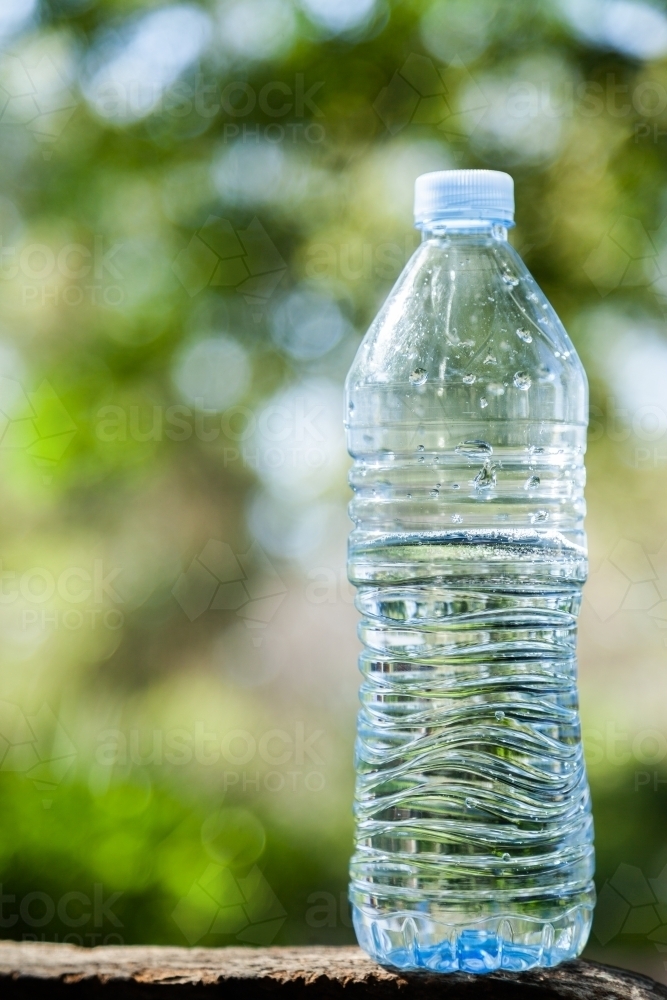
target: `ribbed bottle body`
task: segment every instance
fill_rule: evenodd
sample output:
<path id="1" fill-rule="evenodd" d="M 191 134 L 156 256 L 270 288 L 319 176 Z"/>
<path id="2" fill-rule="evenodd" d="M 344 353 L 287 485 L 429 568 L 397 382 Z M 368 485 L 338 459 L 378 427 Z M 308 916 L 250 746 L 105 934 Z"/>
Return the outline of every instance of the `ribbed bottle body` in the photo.
<path id="1" fill-rule="evenodd" d="M 356 587 L 363 649 L 356 761 L 356 844 L 351 866 L 351 903 L 359 942 L 376 960 L 400 967 L 483 972 L 554 964 L 580 953 L 589 932 L 594 897 L 591 808 L 581 746 L 576 683 L 576 625 L 587 565 L 583 520 L 586 385 L 573 349 L 551 311 L 545 330 L 541 294 L 509 247 L 489 237 L 460 244 L 439 240 L 419 251 L 363 344 L 346 385 L 348 446 L 353 458 L 349 577 Z M 478 322 L 462 326 L 471 304 L 477 303 Z M 490 297 L 499 307 L 483 309 Z"/>

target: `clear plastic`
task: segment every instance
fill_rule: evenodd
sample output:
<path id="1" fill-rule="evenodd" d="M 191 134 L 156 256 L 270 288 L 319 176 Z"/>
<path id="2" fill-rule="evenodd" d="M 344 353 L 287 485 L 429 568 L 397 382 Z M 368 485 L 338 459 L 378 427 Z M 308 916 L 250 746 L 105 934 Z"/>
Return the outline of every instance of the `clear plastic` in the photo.
<path id="1" fill-rule="evenodd" d="M 356 841 L 349 886 L 356 932 L 361 946 L 378 962 L 405 969 L 479 972 L 553 965 L 580 954 L 588 935 L 594 905 L 592 823 L 580 735 L 576 681 L 576 626 L 587 562 L 583 527 L 587 388 L 584 370 L 558 317 L 497 223 L 474 221 L 431 225 L 360 346 L 346 384 L 346 427 L 353 464 L 349 570 L 361 619 L 361 702 L 356 750 Z"/>

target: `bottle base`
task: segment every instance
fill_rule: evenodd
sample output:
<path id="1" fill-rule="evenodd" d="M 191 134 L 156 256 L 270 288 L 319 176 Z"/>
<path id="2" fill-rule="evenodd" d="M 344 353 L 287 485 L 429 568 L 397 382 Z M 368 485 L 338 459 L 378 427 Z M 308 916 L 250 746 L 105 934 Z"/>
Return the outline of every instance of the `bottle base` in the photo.
<path id="1" fill-rule="evenodd" d="M 580 905 L 561 913 L 556 920 L 529 919 L 524 916 L 501 915 L 478 922 L 468 921 L 467 926 L 444 923 L 420 912 L 396 912 L 383 915 L 363 910 L 353 905 L 353 921 L 359 945 L 379 964 L 407 971 L 425 971 L 439 973 L 460 972 L 484 974 L 499 970 L 519 972 L 538 967 L 551 967 L 577 957 L 584 948 L 589 934 L 593 913 L 592 906 Z"/>

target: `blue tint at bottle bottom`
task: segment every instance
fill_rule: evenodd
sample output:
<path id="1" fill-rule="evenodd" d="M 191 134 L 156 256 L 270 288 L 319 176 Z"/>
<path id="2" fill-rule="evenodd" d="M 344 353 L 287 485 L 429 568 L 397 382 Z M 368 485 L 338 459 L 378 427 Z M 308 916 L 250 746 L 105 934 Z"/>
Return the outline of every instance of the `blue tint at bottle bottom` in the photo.
<path id="1" fill-rule="evenodd" d="M 353 921 L 359 945 L 379 964 L 403 970 L 441 973 L 460 972 L 483 974 L 499 970 L 519 972 L 538 967 L 550 967 L 577 957 L 583 949 L 589 934 L 593 912 L 592 905 L 582 904 L 567 910 L 554 920 L 547 921 L 499 916 L 465 927 L 441 924 L 430 915 L 400 912 L 380 915 L 353 905 Z"/>

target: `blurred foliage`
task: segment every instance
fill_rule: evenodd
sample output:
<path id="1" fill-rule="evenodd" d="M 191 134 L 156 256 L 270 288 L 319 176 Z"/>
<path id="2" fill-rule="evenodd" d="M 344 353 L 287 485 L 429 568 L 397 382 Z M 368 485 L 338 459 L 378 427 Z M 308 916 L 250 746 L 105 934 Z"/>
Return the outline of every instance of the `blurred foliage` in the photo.
<path id="1" fill-rule="evenodd" d="M 3 571 L 0 594 L 0 751 L 2 934 L 53 939 L 222 944 L 353 940 L 344 899 L 351 828 L 352 747 L 356 705 L 354 612 L 344 578 L 346 467 L 339 405 L 342 381 L 360 337 L 418 240 L 411 226 L 412 183 L 425 170 L 458 166 L 507 168 L 516 178 L 517 222 L 512 239 L 570 330 L 591 377 L 589 520 L 593 574 L 582 618 L 581 659 L 583 728 L 624 732 L 624 754 L 598 739 L 591 765 L 601 888 L 624 863 L 656 877 L 665 857 L 663 767 L 666 567 L 664 536 L 667 257 L 667 44 L 663 9 L 635 2 L 631 30 L 615 28 L 614 0 L 598 0 L 590 22 L 570 3 L 473 0 L 291 4 L 290 0 L 164 4 L 157 0 L 8 0 L 0 22 L 0 520 Z M 653 931 L 625 932 L 621 924 L 594 953 L 662 971 Z"/>

